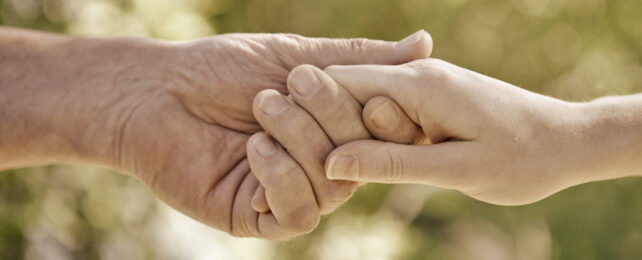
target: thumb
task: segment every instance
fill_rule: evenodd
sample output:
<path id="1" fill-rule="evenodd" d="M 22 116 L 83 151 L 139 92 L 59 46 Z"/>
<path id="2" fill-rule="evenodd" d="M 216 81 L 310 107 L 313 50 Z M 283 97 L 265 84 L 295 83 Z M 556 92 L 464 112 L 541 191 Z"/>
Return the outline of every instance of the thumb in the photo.
<path id="1" fill-rule="evenodd" d="M 468 142 L 450 142 L 428 145 L 406 145 L 370 140 L 359 140 L 341 146 L 331 152 L 326 161 L 326 174 L 329 179 L 336 179 L 366 182 L 389 183 L 411 183 L 432 185 L 447 188 L 459 189 L 471 184 L 472 173 L 475 168 L 479 152 L 473 144 Z"/>
<path id="2" fill-rule="evenodd" d="M 397 103 L 414 123 L 419 125 L 420 121 L 418 117 L 419 101 L 424 101 L 417 85 L 416 75 L 417 71 L 410 66 L 355 65 L 351 66 L 331 66 L 323 70 L 329 75 L 363 105 L 372 99 L 379 96 L 388 98 Z"/>
<path id="3" fill-rule="evenodd" d="M 371 134 L 380 140 L 404 144 L 431 144 L 430 140 L 418 125 L 413 122 L 403 111 L 399 105 L 393 100 L 389 98 L 381 96 L 377 96 L 369 100 L 364 107 L 362 113 L 362 119 L 363 123 Z"/>
<path id="4" fill-rule="evenodd" d="M 421 30 L 398 42 L 392 42 L 360 38 L 356 39 L 303 38 L 301 47 L 298 51 L 300 55 L 312 58 L 311 64 L 321 68 L 333 65 L 372 64 L 384 64 L 389 65 L 406 63 L 418 59 L 425 59 L 429 57 L 432 51 L 433 44 L 432 39 L 427 32 Z"/>

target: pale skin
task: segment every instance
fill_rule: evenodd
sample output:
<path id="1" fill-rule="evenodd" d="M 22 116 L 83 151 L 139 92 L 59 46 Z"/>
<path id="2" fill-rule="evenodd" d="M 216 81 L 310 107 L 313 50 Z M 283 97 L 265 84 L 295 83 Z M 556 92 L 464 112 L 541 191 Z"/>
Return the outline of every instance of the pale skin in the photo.
<path id="1" fill-rule="evenodd" d="M 364 105 L 364 123 L 375 137 L 393 142 L 370 140 L 358 140 L 339 147 L 330 154 L 326 162 L 326 174 L 330 179 L 388 183 L 417 183 L 458 190 L 474 198 L 494 204 L 515 205 L 532 203 L 573 185 L 594 181 L 642 175 L 642 95 L 607 97 L 584 103 L 572 103 L 537 94 L 437 59 L 427 59 L 396 66 L 357 65 L 353 66 L 330 66 L 324 71 Z M 423 144 L 424 137 L 436 144 Z M 396 132 L 395 138 L 386 137 Z"/>
<path id="2" fill-rule="evenodd" d="M 255 115 L 265 130 L 287 148 L 291 156 L 284 152 L 270 158 L 269 165 L 278 165 L 297 160 L 303 167 L 309 158 L 300 159 L 301 155 L 323 146 L 314 163 L 320 165 L 328 149 L 326 138 L 332 139 L 338 132 L 354 137 L 341 139 L 324 162 L 328 179 L 364 182 L 423 184 L 458 190 L 476 199 L 499 205 L 518 205 L 532 203 L 570 186 L 593 181 L 641 175 L 642 163 L 639 159 L 642 154 L 642 95 L 604 98 L 584 103 L 572 103 L 537 94 L 437 59 L 426 59 L 395 66 L 365 65 L 343 66 L 330 66 L 323 71 L 308 65 L 296 67 L 290 75 L 289 87 L 315 85 L 304 74 L 312 74 L 326 86 L 303 97 L 293 88 L 284 115 L 271 119 L 258 112 L 264 99 L 287 99 L 284 95 L 263 90 L 255 101 Z M 256 195 L 252 206 L 263 213 L 278 203 L 265 201 Z M 361 120 L 355 113 L 355 99 L 364 106 Z M 310 126 L 317 128 L 314 118 L 328 135 L 318 134 Z M 378 140 L 365 140 L 364 127 Z M 275 176 L 282 167 L 261 167 L 274 170 Z"/>
<path id="3" fill-rule="evenodd" d="M 236 236 L 249 236 L 283 240 L 309 232 L 317 225 L 320 214 L 329 213 L 350 197 L 357 185 L 348 181 L 329 181 L 324 176 L 322 167 L 315 166 L 314 175 L 297 172 L 278 181 L 266 177 L 261 161 L 247 149 L 249 136 L 261 130 L 251 105 L 258 92 L 268 89 L 281 93 L 289 93 L 286 82 L 289 71 L 300 64 L 311 64 L 321 68 L 336 64 L 400 64 L 428 57 L 433 43 L 427 33 L 419 32 L 400 42 L 389 42 L 360 39 L 318 39 L 284 34 L 230 34 L 182 43 L 173 43 L 142 38 L 125 37 L 107 38 L 78 38 L 0 27 L 0 170 L 46 164 L 75 163 L 100 165 L 138 178 L 169 205 L 202 222 Z M 270 211 L 260 213 L 252 208 L 252 200 L 258 192 L 259 179 L 265 188 Z M 294 190 L 290 186 L 291 182 L 300 184 Z M 334 147 L 327 146 L 327 154 Z M 258 172 L 252 174 L 250 166 Z"/>

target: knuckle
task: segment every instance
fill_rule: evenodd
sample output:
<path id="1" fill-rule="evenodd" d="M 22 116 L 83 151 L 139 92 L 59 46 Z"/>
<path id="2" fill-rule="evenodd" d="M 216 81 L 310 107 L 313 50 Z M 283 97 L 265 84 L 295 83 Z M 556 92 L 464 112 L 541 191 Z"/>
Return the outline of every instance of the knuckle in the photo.
<path id="1" fill-rule="evenodd" d="M 306 220 L 302 220 L 298 221 L 298 223 L 296 227 L 298 231 L 300 231 L 302 233 L 308 233 L 314 230 L 317 226 L 320 220 L 320 217 L 316 217 L 314 218 L 309 218 Z"/>
<path id="2" fill-rule="evenodd" d="M 321 205 L 322 211 L 326 211 L 338 204 L 341 204 L 347 201 L 354 194 L 358 187 L 358 183 L 351 181 L 331 181 L 332 184 L 325 187 L 321 201 Z"/>
<path id="3" fill-rule="evenodd" d="M 355 53 L 361 57 L 367 57 L 368 47 L 368 40 L 364 38 L 360 38 L 356 39 L 351 39 L 350 42 L 350 50 Z"/>
<path id="4" fill-rule="evenodd" d="M 423 81 L 427 80 L 435 82 L 450 82 L 453 78 L 453 74 L 448 65 L 445 61 L 438 59 L 429 59 L 413 62 L 406 65 L 416 71 L 419 76 Z"/>
<path id="5" fill-rule="evenodd" d="M 290 160 L 280 160 L 279 164 L 278 162 L 274 167 L 271 167 L 271 171 L 273 171 L 273 172 L 272 176 L 276 176 L 278 178 L 289 178 L 291 175 L 296 173 L 298 169 L 298 165 L 296 164 Z"/>
<path id="6" fill-rule="evenodd" d="M 230 233 L 232 236 L 239 237 L 251 237 L 256 236 L 258 235 L 255 229 L 251 228 L 251 224 L 248 224 L 247 221 L 243 220 L 242 221 L 238 221 L 232 224 L 234 225 Z"/>
<path id="7" fill-rule="evenodd" d="M 294 163 L 289 160 L 285 160 L 280 158 L 266 158 L 266 163 L 261 166 L 262 171 L 260 175 L 261 175 L 261 183 L 267 189 L 280 187 L 295 175 L 298 174 L 298 165 Z"/>
<path id="8" fill-rule="evenodd" d="M 314 128 L 317 128 L 313 123 L 311 119 L 302 111 L 292 111 L 295 113 L 289 113 L 283 117 L 288 119 L 282 121 L 283 125 L 281 131 L 289 136 L 295 137 L 297 138 L 291 138 L 294 140 L 308 138 L 310 136 L 302 136 L 296 137 L 296 135 L 301 135 L 297 133 L 317 133 Z"/>
<path id="9" fill-rule="evenodd" d="M 296 34 L 290 33 L 280 33 L 282 34 L 277 34 L 279 40 L 280 38 L 283 43 L 295 44 L 299 44 L 305 41 L 305 37 Z"/>
<path id="10" fill-rule="evenodd" d="M 283 223 L 283 228 L 291 232 L 300 234 L 304 233 L 308 233 L 315 229 L 318 225 L 320 221 L 320 216 L 317 210 L 310 208 L 313 206 L 305 205 L 307 206 L 302 206 L 298 209 L 290 216 L 289 221 Z"/>
<path id="11" fill-rule="evenodd" d="M 397 182 L 403 180 L 404 174 L 404 162 L 402 158 L 398 154 L 394 154 L 386 150 L 385 152 L 385 156 L 387 164 L 385 168 L 384 175 L 385 179 L 391 182 Z"/>
<path id="12" fill-rule="evenodd" d="M 305 111 L 298 109 L 286 115 L 287 120 L 282 121 L 283 126 L 282 129 L 283 133 L 288 134 L 292 140 L 296 140 L 304 144 L 312 146 L 318 145 L 322 140 L 318 137 L 323 136 L 322 129 L 318 125 L 314 118 Z M 301 133 L 309 133 L 305 135 L 301 135 Z"/>
<path id="13" fill-rule="evenodd" d="M 283 33 L 279 35 L 281 35 L 286 38 L 298 41 L 302 41 L 306 38 L 302 36 L 297 34 L 291 33 Z"/>
<path id="14" fill-rule="evenodd" d="M 451 86 L 454 78 L 452 72 L 442 67 L 435 67 L 437 68 L 430 69 L 425 71 L 424 77 L 430 82 L 436 82 L 440 84 L 438 85 L 445 86 Z"/>
<path id="15" fill-rule="evenodd" d="M 348 112 L 357 112 L 352 105 L 351 107 L 349 102 L 341 102 L 341 99 L 335 99 L 329 98 L 324 100 L 320 99 L 315 102 L 320 102 L 319 105 L 325 104 L 324 109 L 320 109 L 318 112 L 321 114 L 323 121 L 321 122 L 340 122 L 344 121 L 349 118 L 348 115 L 353 115 Z M 358 113 L 355 117 L 358 118 Z"/>

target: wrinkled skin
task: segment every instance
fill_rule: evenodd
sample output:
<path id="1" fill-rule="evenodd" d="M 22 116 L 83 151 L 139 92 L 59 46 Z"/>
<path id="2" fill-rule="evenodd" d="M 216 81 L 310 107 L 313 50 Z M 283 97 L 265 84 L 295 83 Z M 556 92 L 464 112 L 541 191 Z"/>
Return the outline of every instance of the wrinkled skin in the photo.
<path id="1" fill-rule="evenodd" d="M 192 42 L 162 46 L 163 53 L 156 62 L 172 65 L 160 66 L 160 73 L 151 84 L 145 80 L 135 83 L 136 87 L 128 87 L 127 97 L 120 100 L 113 113 L 116 134 L 114 160 L 120 170 L 133 173 L 145 182 L 159 198 L 193 218 L 237 236 L 250 236 L 281 240 L 312 231 L 317 223 L 299 223 L 297 218 L 286 218 L 288 212 L 257 213 L 251 206 L 251 199 L 260 183 L 250 172 L 246 154 L 246 144 L 251 133 L 261 130 L 252 113 L 252 101 L 260 90 L 271 89 L 287 94 L 286 82 L 289 71 L 299 64 L 311 64 L 321 68 L 334 64 L 359 64 L 363 63 L 398 64 L 429 56 L 431 48 L 430 38 L 424 31 L 407 38 L 410 44 L 396 44 L 383 41 L 311 39 L 293 35 L 249 34 L 224 35 Z M 257 224 L 260 214 L 265 214 L 274 219 Z M 308 190 L 309 196 L 313 198 L 312 190 Z M 271 225 L 266 227 L 256 225 Z"/>

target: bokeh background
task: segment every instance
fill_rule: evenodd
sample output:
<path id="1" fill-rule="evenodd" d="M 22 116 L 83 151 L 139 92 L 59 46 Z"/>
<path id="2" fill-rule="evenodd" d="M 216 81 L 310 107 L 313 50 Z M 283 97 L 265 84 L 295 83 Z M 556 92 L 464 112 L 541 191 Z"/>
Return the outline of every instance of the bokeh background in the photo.
<path id="1" fill-rule="evenodd" d="M 571 188 L 532 205 L 513 207 L 501 207 L 478 202 L 456 192 L 409 185 L 388 186 L 371 184 L 362 188 L 353 199 L 333 215 L 324 218 L 319 228 L 311 234 L 285 243 L 234 238 L 194 222 L 160 202 L 137 180 L 102 169 L 85 166 L 52 166 L 9 171 L 0 174 L 0 259 L 440 259 L 642 259 L 642 180 L 631 178 L 583 185 Z M 537 92 L 572 101 L 586 101 L 600 96 L 641 92 L 642 84 L 642 0 L 398 0 L 263 0 L 0 0 L 0 24 L 77 35 L 139 35 L 171 40 L 186 40 L 230 32 L 287 32 L 320 37 L 362 37 L 396 40 L 423 28 L 432 34 L 435 44 L 434 56 Z"/>

